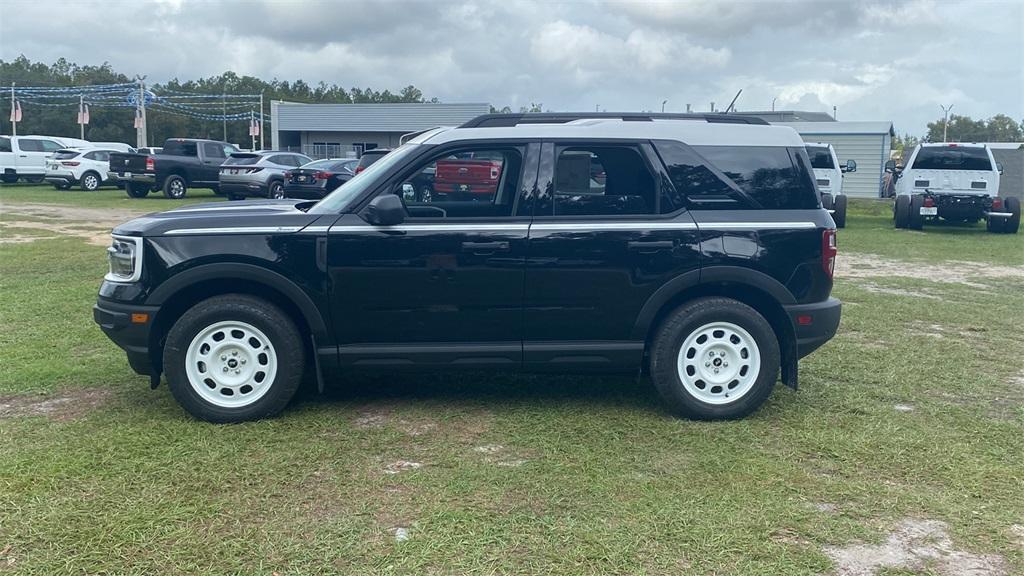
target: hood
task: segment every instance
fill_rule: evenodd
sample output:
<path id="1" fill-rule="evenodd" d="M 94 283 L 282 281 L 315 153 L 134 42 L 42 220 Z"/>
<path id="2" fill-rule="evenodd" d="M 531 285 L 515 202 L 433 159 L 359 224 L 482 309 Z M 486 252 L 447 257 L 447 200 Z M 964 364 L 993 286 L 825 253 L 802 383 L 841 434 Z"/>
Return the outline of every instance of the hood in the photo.
<path id="1" fill-rule="evenodd" d="M 220 202 L 189 205 L 163 212 L 152 213 L 126 222 L 116 227 L 112 233 L 133 236 L 194 235 L 213 235 L 229 233 L 287 233 L 296 232 L 315 220 L 319 216 L 305 212 L 313 203 L 306 200 L 287 199 L 275 200 L 232 202 Z"/>

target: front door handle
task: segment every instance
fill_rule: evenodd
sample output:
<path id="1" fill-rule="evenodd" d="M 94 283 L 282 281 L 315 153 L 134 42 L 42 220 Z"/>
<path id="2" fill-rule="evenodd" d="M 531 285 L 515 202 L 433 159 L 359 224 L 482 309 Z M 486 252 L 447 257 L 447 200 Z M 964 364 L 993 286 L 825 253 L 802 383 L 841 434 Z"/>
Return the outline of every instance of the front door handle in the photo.
<path id="1" fill-rule="evenodd" d="M 628 250 L 647 254 L 661 251 L 669 251 L 675 249 L 676 245 L 675 241 L 669 240 L 663 241 L 629 241 L 627 244 Z"/>
<path id="2" fill-rule="evenodd" d="M 507 241 L 495 241 L 491 242 L 463 242 L 461 245 L 462 251 L 469 252 L 480 255 L 492 254 L 496 252 L 506 252 L 510 250 L 510 243 Z"/>

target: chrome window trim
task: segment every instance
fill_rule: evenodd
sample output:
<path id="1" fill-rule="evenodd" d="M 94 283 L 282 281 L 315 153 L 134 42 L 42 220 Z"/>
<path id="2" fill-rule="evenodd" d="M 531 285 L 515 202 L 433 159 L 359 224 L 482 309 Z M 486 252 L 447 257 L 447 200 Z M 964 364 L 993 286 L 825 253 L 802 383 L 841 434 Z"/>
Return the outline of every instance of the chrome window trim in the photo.
<path id="1" fill-rule="evenodd" d="M 164 232 L 164 235 L 196 235 L 219 234 L 264 234 L 287 233 L 293 233 L 302 229 L 302 226 L 275 226 L 271 227 L 229 227 L 207 228 L 179 229 L 174 229 Z"/>
<path id="2" fill-rule="evenodd" d="M 329 234 L 396 232 L 424 232 L 527 231 L 569 232 L 590 231 L 646 231 L 669 230 L 742 230 L 817 229 L 819 224 L 809 221 L 798 221 L 794 222 L 627 222 L 544 223 L 522 224 L 430 224 L 383 226 L 365 225 L 344 225 L 327 227 L 319 226 L 306 227 L 305 232 L 322 232 L 326 230 Z"/>

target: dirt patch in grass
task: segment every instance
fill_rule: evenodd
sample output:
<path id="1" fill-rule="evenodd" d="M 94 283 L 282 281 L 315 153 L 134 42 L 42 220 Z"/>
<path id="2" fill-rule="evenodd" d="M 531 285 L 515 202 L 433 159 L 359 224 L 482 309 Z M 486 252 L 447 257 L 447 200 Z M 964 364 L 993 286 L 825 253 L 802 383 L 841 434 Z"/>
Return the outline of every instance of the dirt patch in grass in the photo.
<path id="1" fill-rule="evenodd" d="M 0 227 L 38 230 L 61 235 L 79 237 L 94 245 L 101 246 L 109 246 L 109 234 L 111 229 L 124 222 L 142 215 L 142 212 L 119 209 L 104 209 L 38 204 L 4 204 L 1 211 L 8 219 L 0 222 Z M 23 236 L 3 234 L 0 238 L 0 243 L 23 243 L 54 238 L 54 236 Z"/>
<path id="2" fill-rule="evenodd" d="M 89 388 L 89 389 L 66 390 L 56 394 L 44 396 L 36 395 L 20 395 L 0 396 L 0 419 L 37 416 L 45 416 L 57 421 L 67 421 L 79 418 L 107 403 L 111 396 L 111 391 L 104 389 Z"/>
<path id="3" fill-rule="evenodd" d="M 1015 267 L 964 261 L 949 261 L 941 263 L 929 263 L 902 261 L 869 254 L 841 253 L 836 262 L 835 277 L 840 278 L 860 278 L 895 277 L 926 280 L 939 283 L 956 283 L 978 288 L 990 288 L 979 280 L 987 279 L 1024 278 L 1024 267 Z"/>
<path id="4" fill-rule="evenodd" d="M 841 576 L 873 576 L 888 570 L 927 571 L 943 576 L 1001 576 L 1009 574 L 1005 559 L 996 555 L 975 554 L 956 548 L 950 538 L 948 525 L 942 521 L 911 519 L 905 519 L 896 526 L 884 543 L 878 545 L 856 544 L 844 547 L 827 547 L 823 550 L 835 563 L 834 575 Z"/>
<path id="5" fill-rule="evenodd" d="M 530 461 L 521 454 L 502 445 L 496 444 L 488 444 L 474 447 L 472 451 L 481 458 L 484 462 L 501 467 L 518 467 Z"/>

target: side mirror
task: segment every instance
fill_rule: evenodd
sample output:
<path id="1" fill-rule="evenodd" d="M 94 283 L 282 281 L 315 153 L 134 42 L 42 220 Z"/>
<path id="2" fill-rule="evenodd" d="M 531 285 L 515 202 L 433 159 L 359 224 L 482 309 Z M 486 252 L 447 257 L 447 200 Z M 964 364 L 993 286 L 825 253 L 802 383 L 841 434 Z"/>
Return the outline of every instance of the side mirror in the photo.
<path id="1" fill-rule="evenodd" d="M 1003 167 L 1001 163 L 997 162 L 996 165 L 998 173 L 998 174 L 1002 175 L 1003 173 Z"/>
<path id="2" fill-rule="evenodd" d="M 404 221 L 405 215 L 405 209 L 400 198 L 396 195 L 392 194 L 383 194 L 373 199 L 367 209 L 367 219 L 371 224 L 381 226 L 390 226 L 400 224 Z"/>
<path id="3" fill-rule="evenodd" d="M 884 163 L 884 171 L 888 173 L 892 173 L 896 172 L 896 164 L 895 160 L 890 160 Z"/>
<path id="4" fill-rule="evenodd" d="M 856 172 L 857 168 L 857 164 L 855 160 L 851 159 L 848 159 L 845 166 L 841 172 L 850 173 Z"/>

